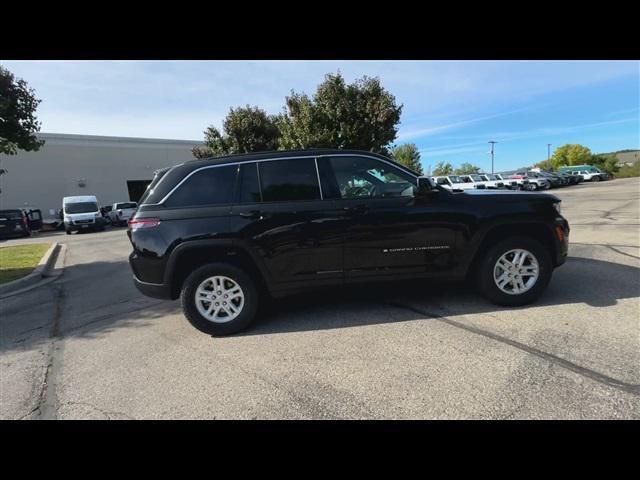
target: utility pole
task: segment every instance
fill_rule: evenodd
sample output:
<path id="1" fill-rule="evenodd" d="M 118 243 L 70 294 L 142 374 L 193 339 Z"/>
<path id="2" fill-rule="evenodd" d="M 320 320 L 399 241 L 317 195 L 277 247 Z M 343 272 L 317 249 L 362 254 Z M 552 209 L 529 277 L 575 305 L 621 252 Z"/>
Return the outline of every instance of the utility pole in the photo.
<path id="1" fill-rule="evenodd" d="M 493 141 L 492 141 L 487 142 L 491 144 L 491 152 L 490 150 L 491 156 L 492 165 L 491 172 L 493 175 L 494 171 L 494 145 L 499 142 Z"/>
<path id="2" fill-rule="evenodd" d="M 547 144 L 548 150 L 548 156 L 547 160 L 550 160 L 550 146 L 553 145 L 549 143 Z"/>

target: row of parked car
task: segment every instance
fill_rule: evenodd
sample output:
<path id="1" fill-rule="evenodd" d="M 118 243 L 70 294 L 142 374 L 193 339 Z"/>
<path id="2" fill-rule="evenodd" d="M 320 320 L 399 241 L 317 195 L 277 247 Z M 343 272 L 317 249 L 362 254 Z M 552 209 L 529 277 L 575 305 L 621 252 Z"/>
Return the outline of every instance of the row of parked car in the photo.
<path id="1" fill-rule="evenodd" d="M 608 174 L 592 166 L 579 166 L 570 168 L 564 167 L 557 172 L 549 172 L 537 169 L 519 171 L 505 177 L 500 174 L 489 174 L 483 173 L 464 175 L 435 176 L 431 178 L 439 185 L 451 190 L 486 189 L 537 190 L 542 190 L 580 184 L 585 181 L 598 182 L 609 178 Z"/>

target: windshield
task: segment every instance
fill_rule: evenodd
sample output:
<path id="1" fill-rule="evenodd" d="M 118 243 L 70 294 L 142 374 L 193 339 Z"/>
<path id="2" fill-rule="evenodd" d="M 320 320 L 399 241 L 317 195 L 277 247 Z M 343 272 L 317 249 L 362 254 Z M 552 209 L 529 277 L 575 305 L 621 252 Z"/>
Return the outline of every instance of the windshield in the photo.
<path id="1" fill-rule="evenodd" d="M 471 178 L 476 182 L 482 182 L 483 180 L 480 175 L 471 175 Z"/>
<path id="2" fill-rule="evenodd" d="M 498 180 L 500 179 L 497 175 L 493 174 L 486 174 L 488 175 L 484 175 L 490 180 Z"/>
<path id="3" fill-rule="evenodd" d="M 460 177 L 458 176 L 449 176 L 448 178 L 454 183 L 462 183 L 462 181 Z"/>
<path id="4" fill-rule="evenodd" d="M 98 205 L 94 202 L 80 202 L 76 203 L 68 203 L 64 205 L 65 214 L 66 213 L 70 214 L 89 213 L 98 211 Z"/>

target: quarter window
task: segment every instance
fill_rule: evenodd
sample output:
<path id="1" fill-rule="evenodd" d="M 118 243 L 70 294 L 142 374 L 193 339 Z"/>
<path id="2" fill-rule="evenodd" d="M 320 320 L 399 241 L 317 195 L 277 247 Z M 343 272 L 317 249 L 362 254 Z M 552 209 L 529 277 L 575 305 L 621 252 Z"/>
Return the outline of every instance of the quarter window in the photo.
<path id="1" fill-rule="evenodd" d="M 236 175 L 238 169 L 237 165 L 231 165 L 222 167 L 208 168 L 196 172 L 192 175 L 173 192 L 165 202 L 168 207 L 205 206 L 206 205 L 223 205 L 232 203 L 235 185 Z"/>
<path id="2" fill-rule="evenodd" d="M 363 157 L 331 157 L 330 161 L 340 193 L 340 197 L 344 199 L 357 198 L 381 198 L 407 196 L 414 196 L 415 177 L 379 160 Z"/>
<path id="3" fill-rule="evenodd" d="M 295 159 L 259 162 L 259 177 L 262 194 L 263 202 L 314 200 L 321 198 L 315 161 L 313 158 Z"/>

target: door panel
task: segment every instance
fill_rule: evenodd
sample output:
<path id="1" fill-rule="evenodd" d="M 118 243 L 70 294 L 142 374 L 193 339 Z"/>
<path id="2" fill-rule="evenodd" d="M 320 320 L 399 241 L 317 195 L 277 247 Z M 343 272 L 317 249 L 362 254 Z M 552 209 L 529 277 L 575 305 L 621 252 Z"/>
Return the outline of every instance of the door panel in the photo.
<path id="1" fill-rule="evenodd" d="M 335 156 L 321 159 L 320 165 L 322 169 L 329 168 L 333 174 L 331 191 L 340 198 L 336 201 L 344 217 L 344 260 L 345 279 L 403 273 L 408 274 L 447 270 L 453 267 L 452 258 L 456 235 L 455 226 L 447 221 L 446 207 L 436 193 L 428 199 L 416 199 L 412 193 L 416 178 L 388 162 L 373 158 Z"/>
<path id="2" fill-rule="evenodd" d="M 292 203 L 262 203 L 239 205 L 232 207 L 231 228 L 248 247 L 256 251 L 274 281 L 283 283 L 332 279 L 341 279 L 343 275 L 342 250 L 342 217 L 335 210 L 335 204 L 331 201 L 315 200 Z"/>

